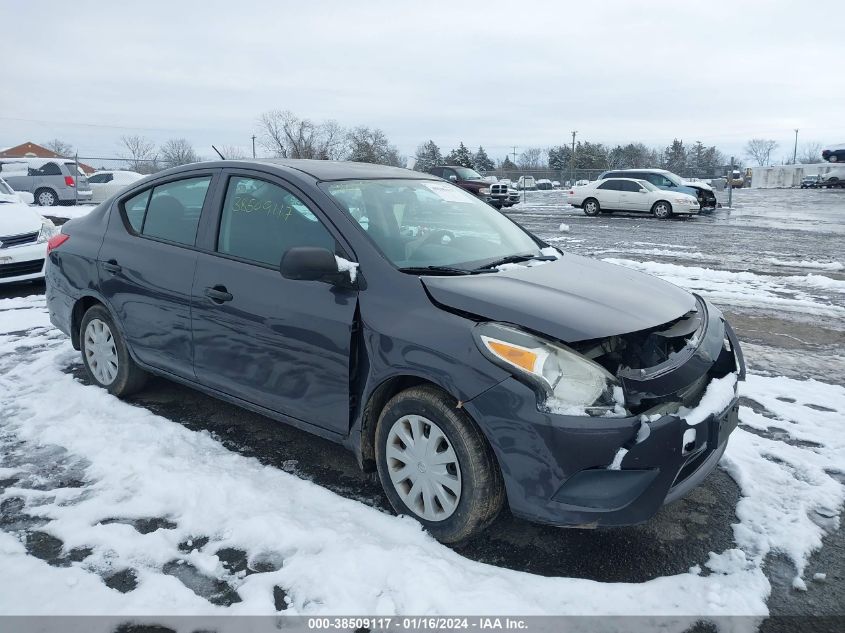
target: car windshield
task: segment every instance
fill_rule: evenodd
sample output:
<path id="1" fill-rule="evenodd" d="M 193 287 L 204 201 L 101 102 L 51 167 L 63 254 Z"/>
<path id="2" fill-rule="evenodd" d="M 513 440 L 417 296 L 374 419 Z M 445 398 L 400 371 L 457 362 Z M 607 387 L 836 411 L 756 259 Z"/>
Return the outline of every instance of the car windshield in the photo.
<path id="1" fill-rule="evenodd" d="M 482 180 L 482 177 L 479 173 L 472 169 L 463 167 L 455 167 L 454 169 L 457 173 L 460 179 L 469 181 L 474 180 Z"/>
<path id="2" fill-rule="evenodd" d="M 356 221 L 388 259 L 399 268 L 451 267 L 469 270 L 514 255 L 541 256 L 540 248 L 532 237 L 508 218 L 474 196 L 453 185 L 437 181 L 409 180 L 360 180 L 324 183 L 320 186 Z"/>
<path id="3" fill-rule="evenodd" d="M 662 174 L 673 183 L 677 186 L 683 186 L 683 182 L 681 178 L 674 174 L 666 172 L 666 173 Z"/>

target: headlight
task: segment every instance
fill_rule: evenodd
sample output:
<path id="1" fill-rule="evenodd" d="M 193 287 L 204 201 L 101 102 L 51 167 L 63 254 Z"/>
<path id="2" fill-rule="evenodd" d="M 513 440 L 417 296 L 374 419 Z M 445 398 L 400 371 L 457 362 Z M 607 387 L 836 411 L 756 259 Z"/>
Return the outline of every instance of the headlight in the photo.
<path id="1" fill-rule="evenodd" d="M 50 220 L 43 218 L 42 221 L 42 227 L 39 232 L 38 239 L 38 243 L 43 243 L 48 241 L 52 237 L 59 233 L 59 228 L 54 225 Z"/>
<path id="2" fill-rule="evenodd" d="M 491 189 L 486 187 L 479 189 L 479 193 L 482 195 L 488 195 L 491 193 Z"/>
<path id="3" fill-rule="evenodd" d="M 565 346 L 506 325 L 488 322 L 477 325 L 474 330 L 476 341 L 482 353 L 493 362 L 511 371 L 537 388 L 541 396 L 537 404 L 545 410 L 568 415 L 625 415 L 621 388 L 615 377 L 598 364 Z"/>

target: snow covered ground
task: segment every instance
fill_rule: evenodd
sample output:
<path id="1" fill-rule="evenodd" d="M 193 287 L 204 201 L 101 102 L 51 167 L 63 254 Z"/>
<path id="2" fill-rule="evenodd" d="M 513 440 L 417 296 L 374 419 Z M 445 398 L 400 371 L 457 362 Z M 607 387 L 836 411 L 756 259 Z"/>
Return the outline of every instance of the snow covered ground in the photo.
<path id="1" fill-rule="evenodd" d="M 395 517 L 352 495 L 340 495 L 298 475 L 234 451 L 214 432 L 190 429 L 141 405 L 121 401 L 79 379 L 79 355 L 47 319 L 43 295 L 0 298 L 0 614 L 98 614 L 123 615 L 230 614 L 636 614 L 676 617 L 660 621 L 667 631 L 686 629 L 690 616 L 764 615 L 774 610 L 769 562 L 775 552 L 791 561 L 790 582 L 799 598 L 838 582 L 841 594 L 841 557 L 823 582 L 807 562 L 840 527 L 845 490 L 845 390 L 840 379 L 807 379 L 802 362 L 813 365 L 815 346 L 788 349 L 769 337 L 746 346 L 752 372 L 741 388 L 740 424 L 720 465 L 739 486 L 739 501 L 730 509 L 732 542 L 710 545 L 684 569 L 642 581 L 605 582 L 557 574 L 538 575 L 472 559 L 431 539 L 410 519 Z M 724 260 L 746 257 L 734 249 L 714 250 L 712 241 L 683 242 L 693 222 L 659 223 L 633 232 L 631 218 L 598 218 L 612 230 L 600 233 L 570 213 L 564 249 L 601 251 L 626 241 L 619 251 L 600 255 L 698 290 L 740 318 L 750 309 L 748 324 L 776 317 L 779 328 L 825 319 L 827 338 L 845 330 L 841 272 L 835 267 L 805 269 L 762 262 L 768 268 L 725 266 Z M 559 236 L 561 206 L 550 203 L 547 211 L 515 209 L 548 226 L 545 237 Z M 788 262 L 842 263 L 843 257 L 821 248 L 777 259 Z M 654 257 L 656 249 L 723 256 L 695 266 L 682 258 Z M 586 566 L 625 565 L 623 560 L 583 560 Z M 753 630 L 758 620 L 753 617 L 733 624 Z"/>

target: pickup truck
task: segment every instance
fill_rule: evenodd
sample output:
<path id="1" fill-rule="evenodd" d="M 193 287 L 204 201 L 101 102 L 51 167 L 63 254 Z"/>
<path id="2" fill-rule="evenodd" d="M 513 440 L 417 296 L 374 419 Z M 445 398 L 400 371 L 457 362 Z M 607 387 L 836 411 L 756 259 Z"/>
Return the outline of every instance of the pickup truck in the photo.
<path id="1" fill-rule="evenodd" d="M 459 166 L 444 165 L 431 168 L 427 172 L 449 181 L 497 208 L 510 207 L 519 202 L 519 196 L 518 192 L 510 188 L 507 184 L 487 181 L 477 172 L 470 168 Z"/>

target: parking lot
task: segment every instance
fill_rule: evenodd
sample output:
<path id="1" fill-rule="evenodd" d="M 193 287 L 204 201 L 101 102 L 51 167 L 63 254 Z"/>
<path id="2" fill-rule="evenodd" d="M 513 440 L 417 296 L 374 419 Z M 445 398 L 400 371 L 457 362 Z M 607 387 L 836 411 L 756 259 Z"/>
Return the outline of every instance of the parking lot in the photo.
<path id="1" fill-rule="evenodd" d="M 724 309 L 742 341 L 749 369 L 739 427 L 718 470 L 700 487 L 641 526 L 601 531 L 553 529 L 502 516 L 485 536 L 450 550 L 424 535 L 413 522 L 388 516 L 388 505 L 374 477 L 360 473 L 350 452 L 328 442 L 158 378 L 126 405 L 87 385 L 77 353 L 47 321 L 42 286 L 0 287 L 0 553 L 15 564 L 0 588 L 24 607 L 37 599 L 60 611 L 139 612 L 152 603 L 168 611 L 251 613 L 288 609 L 291 613 L 348 612 L 627 613 L 633 604 L 642 613 L 687 615 L 842 614 L 845 601 L 845 539 L 840 525 L 845 474 L 845 190 L 737 190 L 732 205 L 696 218 L 659 221 L 647 216 L 617 213 L 591 218 L 565 204 L 563 191 L 529 191 L 525 202 L 508 211 L 510 217 L 564 251 L 592 256 L 651 273 L 703 295 Z M 399 577 L 397 559 L 413 578 Z M 415 593 L 414 582 L 427 586 L 425 596 Z"/>

